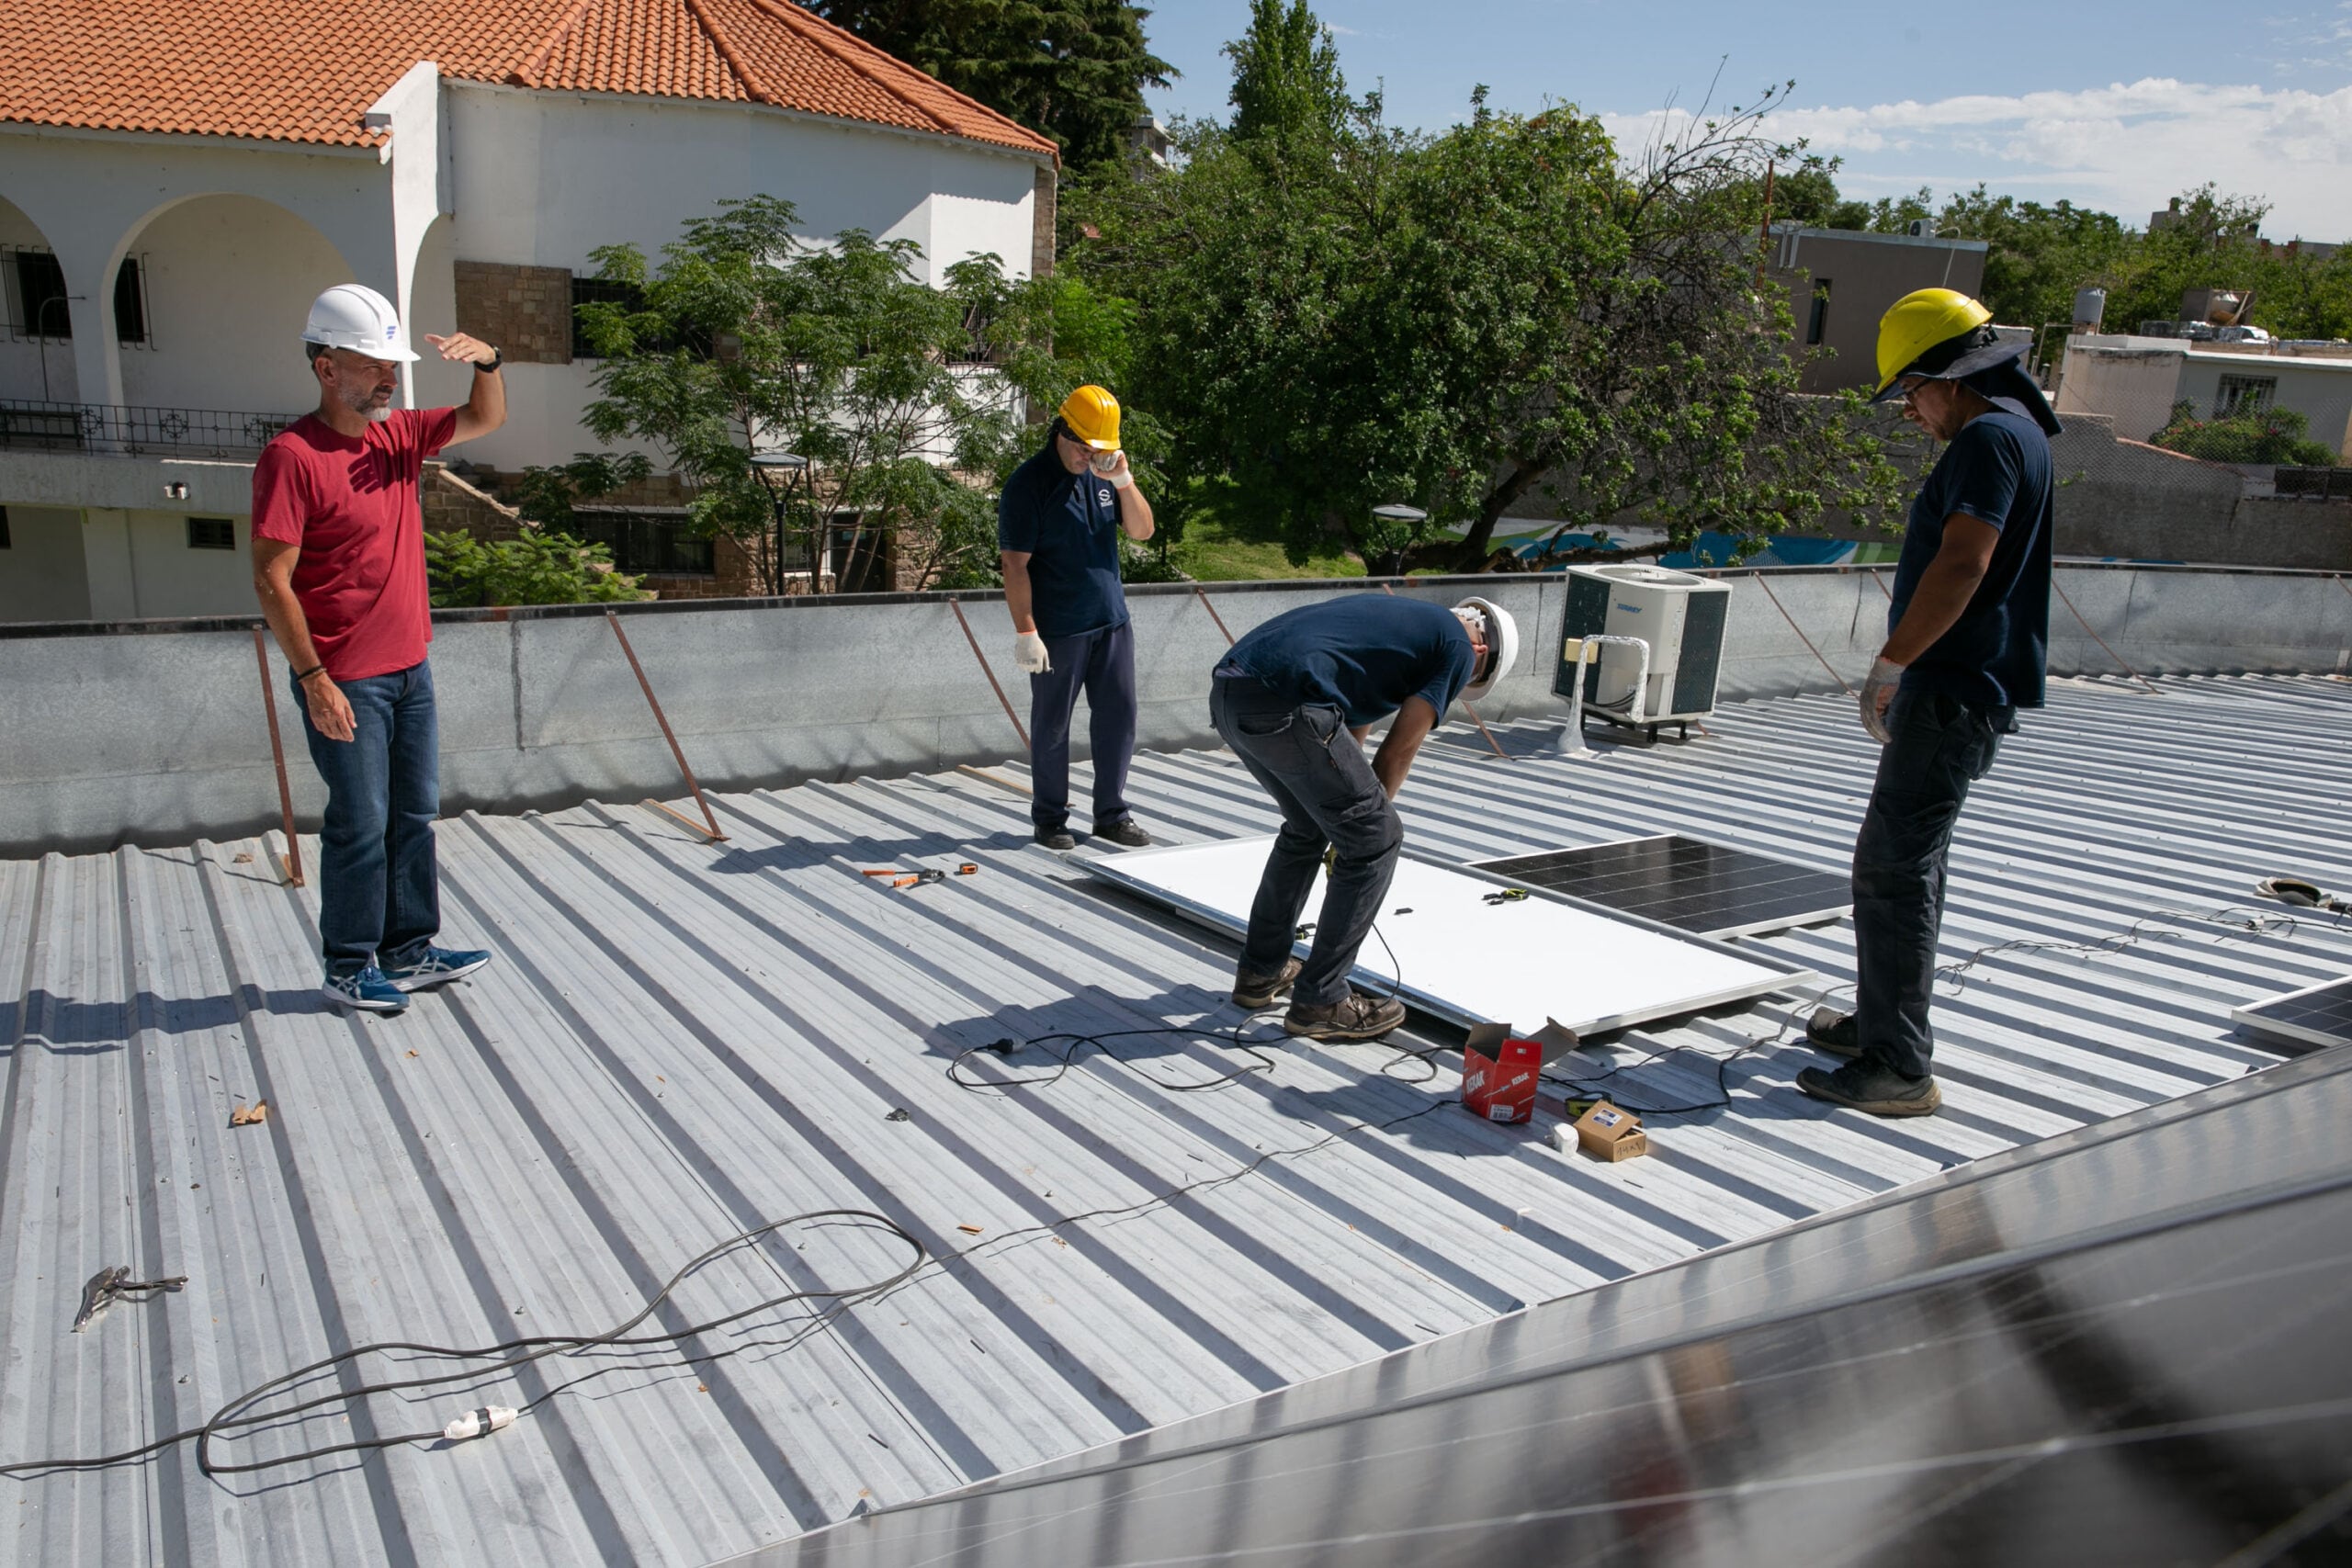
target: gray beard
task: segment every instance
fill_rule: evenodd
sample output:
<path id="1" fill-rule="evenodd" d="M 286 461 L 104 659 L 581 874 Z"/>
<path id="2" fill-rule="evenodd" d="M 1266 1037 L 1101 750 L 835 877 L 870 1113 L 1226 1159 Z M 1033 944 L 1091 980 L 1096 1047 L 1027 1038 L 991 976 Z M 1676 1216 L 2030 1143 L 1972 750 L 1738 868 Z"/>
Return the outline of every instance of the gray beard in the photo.
<path id="1" fill-rule="evenodd" d="M 367 416 L 372 423 L 385 423 L 390 420 L 394 411 L 390 405 L 387 404 L 367 411 Z"/>

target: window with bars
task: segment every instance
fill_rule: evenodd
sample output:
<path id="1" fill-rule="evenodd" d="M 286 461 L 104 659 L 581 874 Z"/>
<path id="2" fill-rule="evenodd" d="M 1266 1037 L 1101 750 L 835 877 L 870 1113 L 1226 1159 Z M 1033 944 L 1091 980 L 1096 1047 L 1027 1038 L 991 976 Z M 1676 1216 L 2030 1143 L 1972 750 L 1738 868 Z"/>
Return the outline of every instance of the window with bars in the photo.
<path id="1" fill-rule="evenodd" d="M 0 272 L 4 272 L 8 336 L 17 340 L 71 341 L 73 334 L 71 300 L 62 265 L 53 253 L 37 249 L 0 246 Z M 150 341 L 145 268 L 140 256 L 129 256 L 120 264 L 115 278 L 114 303 L 118 338 L 124 345 L 145 346 Z"/>
<path id="2" fill-rule="evenodd" d="M 234 522 L 232 518 L 190 516 L 187 520 L 188 547 L 192 549 L 233 551 L 236 547 Z"/>
<path id="3" fill-rule="evenodd" d="M 2278 378 L 2238 375 L 2222 375 L 2219 379 L 2215 403 L 2215 417 L 2226 418 L 2242 413 L 2251 413 L 2271 406 L 2275 400 Z"/>
<path id="4" fill-rule="evenodd" d="M 623 509 L 578 507 L 573 510 L 571 530 L 585 542 L 607 547 L 616 570 L 633 576 L 645 574 L 716 576 L 714 540 L 692 534 L 684 514 L 665 514 Z"/>

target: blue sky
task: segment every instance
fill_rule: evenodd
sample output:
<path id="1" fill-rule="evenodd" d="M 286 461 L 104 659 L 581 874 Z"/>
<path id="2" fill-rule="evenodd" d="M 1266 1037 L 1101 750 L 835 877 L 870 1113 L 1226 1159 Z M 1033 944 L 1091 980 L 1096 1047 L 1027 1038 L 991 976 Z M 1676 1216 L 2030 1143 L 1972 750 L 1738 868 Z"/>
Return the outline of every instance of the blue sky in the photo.
<path id="1" fill-rule="evenodd" d="M 1841 190 L 1871 198 L 1932 185 L 1940 195 L 1979 182 L 2043 202 L 2066 197 L 2141 222 L 2170 195 L 2208 181 L 2273 203 L 2267 234 L 2352 241 L 2352 0 L 2309 0 L 2230 14 L 2165 0 L 2132 6 L 1986 0 L 1972 8 L 1878 6 L 1633 5 L 1609 0 L 1320 0 L 1316 14 L 1333 29 L 1351 90 L 1383 86 L 1393 121 L 1437 129 L 1462 118 L 1474 85 L 1486 84 L 1496 107 L 1526 112 L 1565 101 L 1603 116 L 1625 144 L 1639 140 L 1668 103 L 1694 108 L 1720 66 L 1723 99 L 1745 104 L 1762 85 L 1797 79 L 1776 133 L 1844 157 Z M 1184 73 L 1170 90 L 1150 96 L 1161 116 L 1223 114 L 1230 73 L 1220 48 L 1247 26 L 1249 0 L 1162 0 L 1146 26 L 1155 50 Z"/>

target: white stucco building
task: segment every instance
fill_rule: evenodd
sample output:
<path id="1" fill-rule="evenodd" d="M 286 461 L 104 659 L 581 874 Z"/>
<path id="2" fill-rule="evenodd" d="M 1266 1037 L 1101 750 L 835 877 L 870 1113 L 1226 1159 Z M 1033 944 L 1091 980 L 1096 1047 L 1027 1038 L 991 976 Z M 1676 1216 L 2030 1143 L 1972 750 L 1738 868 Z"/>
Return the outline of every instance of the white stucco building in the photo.
<path id="1" fill-rule="evenodd" d="M 456 455 L 501 470 L 560 460 L 593 444 L 577 423 L 594 367 L 571 353 L 571 302 L 597 246 L 628 241 L 651 254 L 723 199 L 766 193 L 793 201 L 812 238 L 854 227 L 918 243 L 932 272 L 975 254 L 996 254 L 1014 276 L 1051 265 L 1054 144 L 782 0 L 415 0 L 356 6 L 285 0 L 202 7 L 166 0 L 0 0 L 0 620 L 105 619 L 251 611 L 244 547 L 251 457 L 271 432 L 316 400 L 299 345 L 308 302 L 332 283 L 358 280 L 392 297 L 415 333 L 476 331 L 507 354 L 508 425 Z M 430 360 L 413 368 L 403 400 L 423 407 L 461 400 L 467 372 Z"/>
<path id="2" fill-rule="evenodd" d="M 2118 436 L 2143 442 L 2166 425 L 2177 404 L 2188 403 L 2198 418 L 2220 418 L 2258 405 L 2303 413 L 2310 436 L 2352 461 L 2352 346 L 2337 344 L 2229 344 L 2140 335 L 2084 333 L 2067 339 L 2054 405 L 2061 414 L 2087 413 L 2110 417 Z"/>

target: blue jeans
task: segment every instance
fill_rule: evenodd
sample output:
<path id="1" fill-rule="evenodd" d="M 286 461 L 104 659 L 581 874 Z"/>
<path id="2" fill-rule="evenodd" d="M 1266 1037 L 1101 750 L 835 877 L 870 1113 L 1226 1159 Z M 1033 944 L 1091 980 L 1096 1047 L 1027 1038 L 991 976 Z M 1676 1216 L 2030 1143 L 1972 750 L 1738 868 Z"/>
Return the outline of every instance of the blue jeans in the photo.
<path id="1" fill-rule="evenodd" d="M 307 700 L 297 687 L 309 750 L 329 794 L 320 852 L 321 936 L 328 975 L 347 976 L 376 963 L 393 968 L 420 958 L 439 930 L 434 823 L 438 814 L 437 725 L 429 662 L 401 671 L 338 683 L 353 711 L 356 737 L 348 742 L 329 739 L 310 721 Z"/>
<path id="2" fill-rule="evenodd" d="M 1034 824 L 1042 831 L 1062 829 L 1069 818 L 1069 733 L 1078 695 L 1082 688 L 1088 704 L 1094 773 L 1093 821 L 1098 830 L 1126 819 L 1131 814 L 1124 792 L 1136 735 L 1137 713 L 1131 622 L 1070 637 L 1045 638 L 1051 669 L 1030 677 L 1032 700 L 1031 734 Z"/>
<path id="3" fill-rule="evenodd" d="M 1947 881 L 1947 856 L 1954 827 L 1972 784 L 1990 771 L 2002 735 L 2014 730 L 2014 710 L 1978 708 L 1944 695 L 1898 690 L 1886 716 L 1891 739 L 1882 752 L 1872 794 L 1857 840 L 1852 873 L 1858 978 L 1854 1013 L 1862 1059 L 1916 1079 L 1931 1072 L 1932 1037 L 1928 1022 Z"/>
<path id="4" fill-rule="evenodd" d="M 1401 821 L 1338 708 L 1324 705 L 1294 706 L 1253 679 L 1221 675 L 1212 682 L 1211 716 L 1214 726 L 1279 807 L 1283 818 L 1253 901 L 1241 964 L 1252 975 L 1276 974 L 1292 951 L 1296 926 L 1329 845 L 1338 852 L 1307 956 L 1294 989 L 1294 1004 L 1327 1006 L 1349 995 L 1348 976 L 1392 881 L 1402 843 Z"/>

